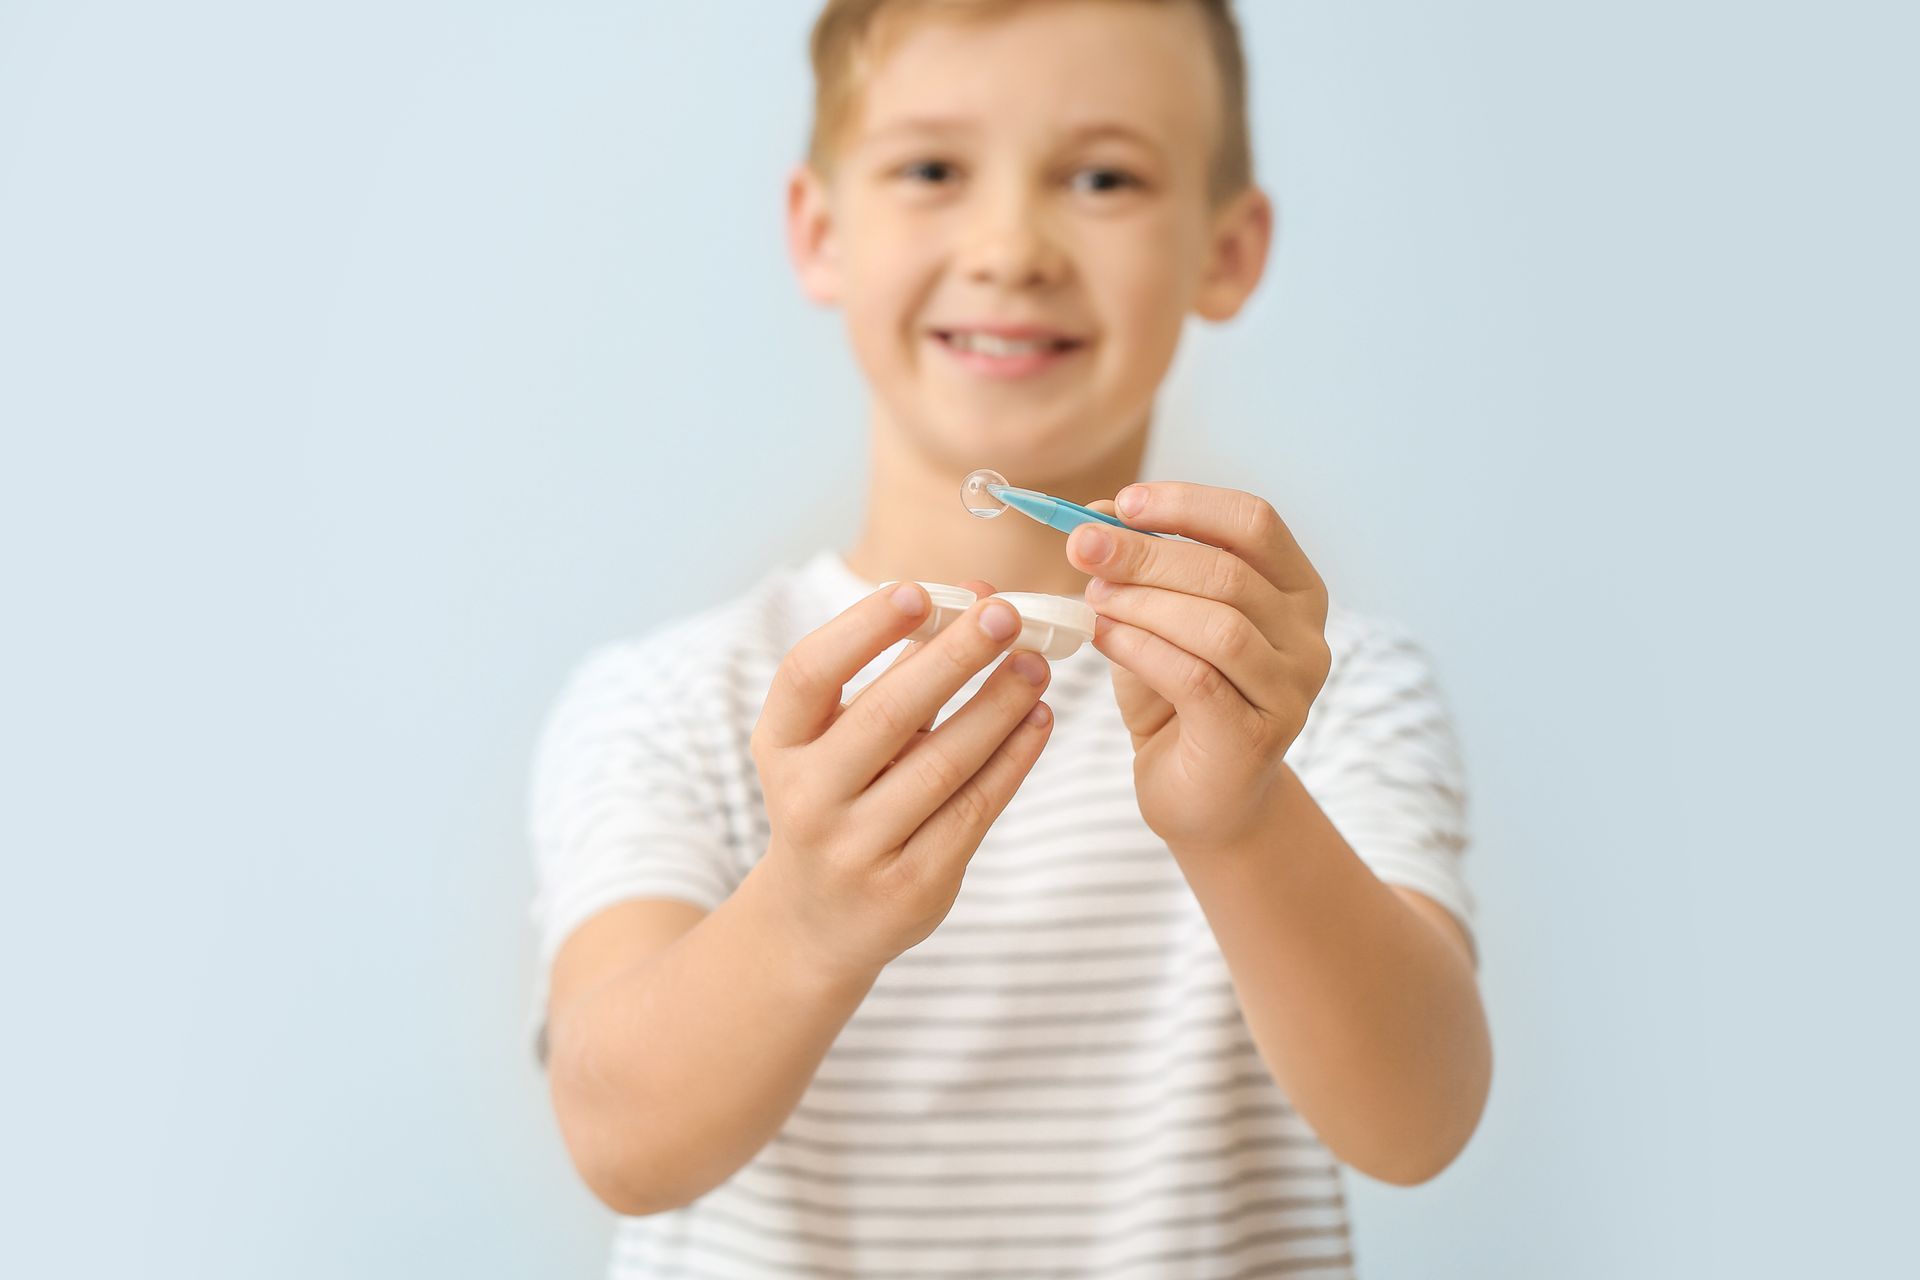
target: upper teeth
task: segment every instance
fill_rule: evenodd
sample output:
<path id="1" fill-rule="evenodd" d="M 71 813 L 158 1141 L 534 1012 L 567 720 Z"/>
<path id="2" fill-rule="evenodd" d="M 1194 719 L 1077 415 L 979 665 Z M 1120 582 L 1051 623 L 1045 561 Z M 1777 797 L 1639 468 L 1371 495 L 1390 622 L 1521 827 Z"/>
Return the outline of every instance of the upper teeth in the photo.
<path id="1" fill-rule="evenodd" d="M 958 349 L 995 357 L 1011 357 L 1038 353 L 1052 350 L 1057 345 L 1052 339 L 1023 340 L 1004 338 L 984 333 L 972 333 L 963 331 L 950 334 L 950 343 Z"/>

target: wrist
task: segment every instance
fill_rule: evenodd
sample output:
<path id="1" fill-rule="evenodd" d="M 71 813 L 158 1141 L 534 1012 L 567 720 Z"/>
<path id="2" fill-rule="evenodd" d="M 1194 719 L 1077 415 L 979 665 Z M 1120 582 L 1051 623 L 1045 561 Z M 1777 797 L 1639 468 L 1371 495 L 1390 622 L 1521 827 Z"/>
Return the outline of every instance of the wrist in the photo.
<path id="1" fill-rule="evenodd" d="M 1170 839 L 1167 844 L 1180 864 L 1210 865 L 1239 864 L 1267 860 L 1299 823 L 1299 802 L 1314 803 L 1290 765 L 1281 762 L 1261 780 L 1248 786 L 1257 799 L 1249 812 L 1235 826 L 1223 831 L 1217 829 L 1204 835 Z"/>
<path id="2" fill-rule="evenodd" d="M 852 993 L 863 995 L 876 979 L 885 964 L 848 957 L 824 941 L 820 930 L 810 927 L 795 906 L 798 898 L 784 880 L 782 867 L 769 852 L 745 877 L 734 895 L 742 900 L 750 929 L 773 964 L 809 992 L 840 995 Z"/>
<path id="3" fill-rule="evenodd" d="M 1268 789 L 1262 805 L 1262 818 L 1252 833 L 1234 842 L 1195 849 L 1173 849 L 1176 863 L 1203 903 L 1247 897 L 1282 905 L 1282 910 L 1314 909 L 1330 883 L 1337 881 L 1347 862 L 1358 863 L 1305 786 L 1289 766 Z"/>

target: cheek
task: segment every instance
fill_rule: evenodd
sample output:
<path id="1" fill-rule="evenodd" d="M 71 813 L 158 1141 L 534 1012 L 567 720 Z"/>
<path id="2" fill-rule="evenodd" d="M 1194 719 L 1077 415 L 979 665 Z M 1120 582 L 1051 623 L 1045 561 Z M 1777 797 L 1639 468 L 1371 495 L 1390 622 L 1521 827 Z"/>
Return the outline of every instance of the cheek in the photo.
<path id="1" fill-rule="evenodd" d="M 868 368 L 899 361 L 904 344 L 916 342 L 930 282 L 937 273 L 938 257 L 928 251 L 930 238 L 877 229 L 862 241 L 860 254 L 846 263 L 846 287 L 843 304 L 853 340 Z"/>
<path id="2" fill-rule="evenodd" d="M 1179 333 L 1192 293 L 1192 273 L 1188 259 L 1188 228 L 1173 217 L 1154 217 L 1105 229 L 1087 243 L 1087 285 L 1099 300 L 1105 321 L 1122 331 L 1131 345 L 1160 345 Z"/>
<path id="3" fill-rule="evenodd" d="M 1166 252 L 1168 240 L 1157 235 L 1148 241 L 1129 244 L 1126 252 L 1107 255 L 1105 264 L 1091 272 L 1089 282 L 1105 324 L 1118 340 L 1130 374 L 1149 374 L 1156 379 L 1170 361 L 1180 336 L 1193 291 L 1193 277 L 1182 254 Z"/>
<path id="4" fill-rule="evenodd" d="M 900 311 L 923 291 L 930 273 L 938 262 L 938 227 L 901 211 L 868 214 L 853 230 L 846 243 L 857 247 L 846 263 L 850 299 L 859 299 L 862 311 L 873 316 L 891 310 L 899 320 L 908 319 Z"/>

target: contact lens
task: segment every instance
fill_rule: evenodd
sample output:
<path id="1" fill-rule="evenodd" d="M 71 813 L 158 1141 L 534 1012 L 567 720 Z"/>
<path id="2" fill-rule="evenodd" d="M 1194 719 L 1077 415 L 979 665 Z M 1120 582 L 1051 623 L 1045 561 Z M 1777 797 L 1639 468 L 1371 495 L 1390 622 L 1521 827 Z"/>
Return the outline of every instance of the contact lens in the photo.
<path id="1" fill-rule="evenodd" d="M 962 491 L 963 503 L 969 513 L 979 518 L 988 519 L 996 517 L 1007 509 L 1007 505 L 991 492 L 990 486 L 1007 487 L 1007 482 L 1002 475 L 990 469 L 979 469 L 968 475 L 963 482 Z"/>

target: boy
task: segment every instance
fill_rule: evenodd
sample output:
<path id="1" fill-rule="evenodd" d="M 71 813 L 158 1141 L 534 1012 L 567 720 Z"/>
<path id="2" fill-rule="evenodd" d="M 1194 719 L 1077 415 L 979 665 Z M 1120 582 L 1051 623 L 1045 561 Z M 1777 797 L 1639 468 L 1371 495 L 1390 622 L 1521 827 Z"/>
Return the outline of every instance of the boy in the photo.
<path id="1" fill-rule="evenodd" d="M 1478 1125 L 1491 1057 L 1468 938 L 1461 765 L 1425 656 L 1401 632 L 1337 606 L 1273 509 L 1243 491 L 1137 478 L 1155 395 L 1187 315 L 1231 319 L 1263 274 L 1273 214 L 1251 176 L 1238 36 L 1225 0 L 830 0 L 815 29 L 816 113 L 812 151 L 789 186 L 789 249 L 808 294 L 840 308 L 872 395 L 870 502 L 857 544 L 772 571 L 742 598 L 589 655 L 550 714 L 536 761 L 534 816 L 552 1103 L 579 1173 L 621 1219 L 616 1276 L 1343 1276 L 1354 1266 L 1337 1163 L 1394 1183 L 1415 1184 L 1445 1168 Z M 1063 537 L 1018 515 L 981 523 L 961 509 L 959 480 L 980 465 L 1191 543 L 1088 524 Z M 994 589 L 1084 594 L 1102 616 L 1096 643 L 1055 664 L 1010 648 L 1015 620 Z M 914 579 L 966 583 L 984 598 L 931 642 L 902 646 L 929 605 Z"/>

